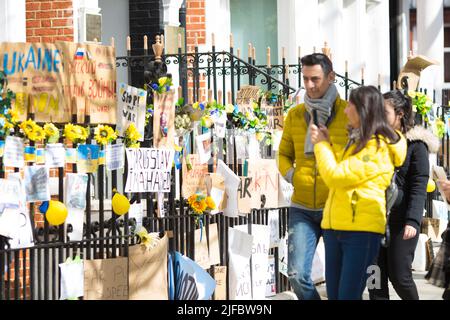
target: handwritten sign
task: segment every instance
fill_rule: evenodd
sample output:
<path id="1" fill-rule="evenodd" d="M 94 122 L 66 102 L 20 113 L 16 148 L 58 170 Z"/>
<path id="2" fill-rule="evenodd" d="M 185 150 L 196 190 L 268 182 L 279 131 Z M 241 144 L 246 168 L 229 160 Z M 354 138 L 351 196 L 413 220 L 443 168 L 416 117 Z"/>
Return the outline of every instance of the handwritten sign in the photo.
<path id="1" fill-rule="evenodd" d="M 46 146 L 45 155 L 46 161 L 46 165 L 51 168 L 60 167 L 64 167 L 65 162 L 66 152 L 63 144 L 61 143 L 57 143 L 55 144 L 47 144 Z"/>
<path id="2" fill-rule="evenodd" d="M 13 167 L 22 168 L 24 165 L 24 151 L 23 138 L 17 137 L 7 136 L 5 142 L 5 146 L 3 160 L 4 165 L 8 167 Z"/>
<path id="3" fill-rule="evenodd" d="M 8 207 L 18 208 L 20 201 L 20 195 L 22 191 L 21 186 L 19 181 L 15 180 L 0 179 L 0 207 L 4 207 L 5 205 Z"/>
<path id="4" fill-rule="evenodd" d="M 64 97 L 66 105 L 71 105 L 73 98 L 75 98 L 78 118 L 78 122 L 82 122 L 86 111 L 86 107 L 89 108 L 91 123 L 116 124 L 116 118 L 117 103 L 116 94 L 116 75 L 115 52 L 114 47 L 90 43 L 85 44 L 61 41 L 55 43 L 62 56 L 62 61 L 64 65 Z"/>
<path id="5" fill-rule="evenodd" d="M 250 104 L 252 100 L 253 101 L 257 101 L 260 88 L 256 86 L 252 86 L 248 85 L 246 86 L 242 86 L 238 92 L 237 94 L 236 103 L 240 106 L 244 104 Z"/>
<path id="6" fill-rule="evenodd" d="M 111 171 L 121 169 L 124 167 L 124 160 L 125 152 L 124 145 L 122 144 L 115 144 L 113 145 L 109 144 L 107 145 L 106 146 L 106 166 L 107 170 Z"/>
<path id="7" fill-rule="evenodd" d="M 256 194 L 259 193 L 264 196 L 262 200 L 265 208 L 278 208 L 278 186 L 279 172 L 276 163 L 276 159 L 261 159 L 257 160 L 249 160 L 248 175 L 252 180 L 250 188 L 251 192 Z"/>
<path id="8" fill-rule="evenodd" d="M 49 175 L 49 168 L 45 166 L 41 165 L 36 165 L 34 166 L 29 166 L 25 167 L 25 184 L 26 196 L 27 202 L 32 202 L 45 201 L 50 200 Z"/>
<path id="9" fill-rule="evenodd" d="M 32 94 L 33 98 L 35 117 L 36 122 L 66 122 L 70 121 L 70 108 L 65 104 L 63 88 L 64 71 L 62 63 L 63 58 L 60 49 L 54 43 L 18 43 L 4 42 L 0 44 L 0 64 L 8 78 L 8 86 L 12 91 L 16 93 L 16 99 L 13 108 L 18 112 L 20 121 L 26 120 L 28 107 L 28 96 Z"/>
<path id="10" fill-rule="evenodd" d="M 240 214 L 246 214 L 251 212 L 252 208 L 260 208 L 260 193 L 252 188 L 251 189 L 253 177 L 240 177 L 240 183 L 238 189 L 238 206 Z"/>
<path id="11" fill-rule="evenodd" d="M 283 130 L 284 122 L 284 113 L 283 106 L 272 106 L 268 105 L 270 106 L 265 106 L 261 107 L 261 111 L 265 112 L 267 116 L 267 130 L 271 131 L 278 130 Z"/>
<path id="12" fill-rule="evenodd" d="M 226 283 L 226 279 L 227 267 L 225 266 L 215 266 L 214 269 L 214 278 L 216 282 L 216 288 L 214 292 L 214 300 L 226 300 L 226 292 L 227 288 Z"/>
<path id="13" fill-rule="evenodd" d="M 194 237 L 195 239 L 194 250 L 195 248 L 195 262 L 199 265 L 204 269 L 208 269 L 209 268 L 211 264 L 210 262 L 208 248 L 206 236 L 206 231 L 201 229 L 197 229 L 196 228 Z"/>
<path id="14" fill-rule="evenodd" d="M 270 228 L 270 247 L 277 247 L 280 241 L 279 228 L 279 214 L 278 210 L 269 210 L 268 215 L 268 224 Z"/>
<path id="15" fill-rule="evenodd" d="M 141 136 L 139 141 L 143 141 L 144 137 L 145 122 L 146 108 L 146 98 L 147 94 L 145 90 L 130 86 L 124 83 L 119 83 L 119 93 L 118 118 L 117 128 L 119 133 L 122 137 L 124 132 L 132 122 L 136 127 Z"/>
<path id="16" fill-rule="evenodd" d="M 140 245 L 131 246 L 129 249 L 129 300 L 168 300 L 167 265 L 168 236 L 166 235 L 160 240 L 154 240 L 158 241 L 155 247 L 148 249 L 144 246 Z"/>
<path id="17" fill-rule="evenodd" d="M 125 192 L 170 192 L 171 182 L 170 176 L 174 157 L 174 149 L 140 148 L 127 148 L 126 151 L 128 162 L 128 174 L 125 188 Z"/>
<path id="18" fill-rule="evenodd" d="M 155 92 L 154 101 L 153 130 L 154 148 L 172 148 L 174 144 L 175 127 L 174 123 L 175 117 L 175 111 L 174 90 L 161 94 Z"/>
<path id="19" fill-rule="evenodd" d="M 128 258 L 121 258 L 86 260 L 84 262 L 84 300 L 128 300 Z"/>
<path id="20" fill-rule="evenodd" d="M 188 197 L 197 192 L 206 193 L 206 189 L 205 178 L 208 173 L 208 168 L 206 164 L 200 163 L 199 156 L 195 154 L 185 156 L 187 158 L 183 158 L 182 171 L 183 175 L 182 192 L 183 197 L 187 199 Z M 187 163 L 189 163 L 191 168 L 189 171 Z"/>
<path id="21" fill-rule="evenodd" d="M 228 234 L 229 240 L 228 244 L 229 260 L 229 298 L 232 300 L 252 300 L 252 291 L 250 258 L 252 254 L 252 247 L 253 237 L 247 233 L 234 228 L 228 228 Z"/>
<path id="22" fill-rule="evenodd" d="M 268 259 L 267 277 L 266 288 L 266 292 L 265 296 L 268 297 L 275 296 L 276 294 L 276 287 L 275 258 L 273 255 L 270 255 Z"/>

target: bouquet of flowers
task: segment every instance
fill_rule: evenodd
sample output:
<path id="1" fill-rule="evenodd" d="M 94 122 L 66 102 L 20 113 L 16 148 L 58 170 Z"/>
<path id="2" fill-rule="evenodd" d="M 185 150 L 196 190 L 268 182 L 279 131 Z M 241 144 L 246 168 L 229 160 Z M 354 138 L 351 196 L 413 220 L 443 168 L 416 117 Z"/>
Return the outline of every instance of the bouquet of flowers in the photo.
<path id="1" fill-rule="evenodd" d="M 19 126 L 23 133 L 25 137 L 31 141 L 40 141 L 44 140 L 45 136 L 44 129 L 40 126 L 34 121 L 30 119 L 28 119 L 20 124 Z"/>
<path id="2" fill-rule="evenodd" d="M 192 213 L 196 218 L 196 222 L 197 222 L 201 219 L 203 215 L 211 210 L 215 210 L 216 206 L 213 199 L 209 196 L 204 195 L 206 194 L 200 193 L 195 193 L 188 198 L 188 203 L 190 207 L 191 211 L 191 215 Z"/>

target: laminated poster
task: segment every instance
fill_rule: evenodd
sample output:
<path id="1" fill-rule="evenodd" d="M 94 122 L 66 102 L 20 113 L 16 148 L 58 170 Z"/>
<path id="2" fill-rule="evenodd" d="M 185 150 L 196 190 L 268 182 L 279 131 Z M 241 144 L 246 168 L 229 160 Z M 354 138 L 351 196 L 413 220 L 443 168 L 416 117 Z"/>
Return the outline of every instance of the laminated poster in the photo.
<path id="1" fill-rule="evenodd" d="M 83 173 L 93 173 L 97 171 L 99 163 L 99 146 L 90 144 L 83 144 L 78 146 L 77 151 L 77 168 L 78 172 Z"/>
<path id="2" fill-rule="evenodd" d="M 124 168 L 125 156 L 125 149 L 123 144 L 108 144 L 105 149 L 106 165 L 107 170 L 111 171 L 120 169 Z"/>
<path id="3" fill-rule="evenodd" d="M 22 168 L 24 165 L 24 148 L 23 139 L 19 137 L 8 136 L 5 141 L 5 145 L 3 159 L 3 163 L 5 167 L 11 167 Z"/>
<path id="4" fill-rule="evenodd" d="M 25 167 L 25 184 L 26 196 L 27 202 L 34 202 L 45 201 L 50 200 L 49 175 L 49 168 L 44 165 L 37 165 L 33 166 L 29 166 Z"/>
<path id="5" fill-rule="evenodd" d="M 80 209 L 84 210 L 86 207 L 86 196 L 88 180 L 88 174 L 70 173 L 66 173 L 66 182 L 65 186 L 66 188 L 65 203 L 68 208 Z"/>
<path id="6" fill-rule="evenodd" d="M 64 167 L 65 162 L 66 152 L 63 144 L 61 143 L 56 143 L 54 144 L 47 144 L 46 146 L 45 153 L 46 165 L 51 168 Z"/>

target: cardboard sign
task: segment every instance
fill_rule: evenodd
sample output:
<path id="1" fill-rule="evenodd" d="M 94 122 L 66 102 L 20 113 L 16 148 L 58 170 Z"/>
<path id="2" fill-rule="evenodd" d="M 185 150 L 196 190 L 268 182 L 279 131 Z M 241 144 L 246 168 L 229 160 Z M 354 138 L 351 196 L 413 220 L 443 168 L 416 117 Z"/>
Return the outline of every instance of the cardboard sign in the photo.
<path id="1" fill-rule="evenodd" d="M 172 148 L 174 144 L 175 127 L 174 123 L 175 115 L 175 111 L 174 90 L 162 94 L 156 93 L 155 92 L 154 99 L 153 132 L 154 146 L 156 148 Z"/>
<path id="2" fill-rule="evenodd" d="M 220 251 L 218 233 L 218 227 L 217 223 L 215 223 L 209 225 L 209 236 L 208 241 L 209 257 L 209 261 L 211 265 L 216 265 L 220 264 Z"/>
<path id="3" fill-rule="evenodd" d="M 128 174 L 125 188 L 125 192 L 170 192 L 171 184 L 171 180 L 170 178 L 174 155 L 174 149 L 140 148 L 127 148 L 126 151 L 128 162 Z"/>
<path id="4" fill-rule="evenodd" d="M 27 202 L 34 202 L 45 201 L 50 200 L 49 175 L 49 168 L 45 166 L 41 165 L 36 165 L 34 166 L 29 166 L 25 167 L 25 184 L 26 196 Z"/>
<path id="5" fill-rule="evenodd" d="M 260 208 L 261 202 L 260 192 L 256 191 L 252 186 L 252 182 L 253 178 L 251 177 L 240 177 L 240 184 L 238 188 L 238 203 L 239 213 L 244 215 L 251 212 L 252 208 Z"/>
<path id="6" fill-rule="evenodd" d="M 148 249 L 142 245 L 134 245 L 129 248 L 129 300 L 168 300 L 167 267 L 168 236 L 165 235 L 162 239 L 158 240 L 156 245 L 152 248 Z"/>
<path id="7" fill-rule="evenodd" d="M 249 160 L 248 176 L 252 178 L 250 190 L 251 193 L 259 193 L 265 197 L 264 208 L 278 208 L 278 178 L 279 172 L 276 163 L 276 159 L 260 159 L 258 160 Z"/>
<path id="8" fill-rule="evenodd" d="M 63 83 L 65 76 L 63 65 L 63 58 L 61 50 L 56 44 L 50 43 L 20 43 L 2 42 L 0 45 L 0 64 L 8 78 L 8 88 L 17 94 L 13 109 L 17 111 L 19 115 L 19 119 L 24 122 L 27 118 L 28 102 L 28 96 L 32 95 L 33 99 L 35 118 L 36 122 L 69 122 L 71 115 L 69 105 L 66 105 L 64 96 Z"/>
<path id="9" fill-rule="evenodd" d="M 258 97 L 258 94 L 260 90 L 261 89 L 257 86 L 252 86 L 249 85 L 245 86 L 241 86 L 240 90 L 237 93 L 236 103 L 240 106 L 244 104 L 250 104 L 252 100 L 253 101 L 257 101 Z"/>
<path id="10" fill-rule="evenodd" d="M 87 260 L 84 261 L 84 300 L 128 300 L 128 258 L 118 257 L 120 258 Z"/>
<path id="11" fill-rule="evenodd" d="M 267 127 L 266 127 L 268 131 L 283 130 L 284 124 L 284 113 L 283 106 L 264 106 L 260 108 L 262 109 L 261 110 L 266 113 L 267 117 Z"/>
<path id="12" fill-rule="evenodd" d="M 117 129 L 120 136 L 123 136 L 124 131 L 133 123 L 142 137 L 138 141 L 144 141 L 145 120 L 146 110 L 146 101 L 147 93 L 145 90 L 130 86 L 124 83 L 119 83 L 119 93 L 118 118 Z"/>
<path id="13" fill-rule="evenodd" d="M 199 265 L 204 269 L 208 269 L 210 267 L 211 263 L 210 263 L 208 247 L 206 234 L 206 230 L 204 227 L 202 231 L 202 229 L 197 229 L 196 228 L 194 237 L 195 239 L 194 250 L 195 248 L 195 262 Z"/>
<path id="14" fill-rule="evenodd" d="M 186 199 L 197 192 L 206 193 L 206 189 L 205 178 L 208 173 L 208 169 L 207 164 L 202 164 L 199 160 L 199 156 L 195 154 L 186 155 L 188 163 L 192 166 L 189 171 L 187 165 L 185 157 L 183 158 L 182 169 L 183 178 L 182 183 L 182 196 Z"/>
<path id="15" fill-rule="evenodd" d="M 116 124 L 116 112 L 117 108 L 116 87 L 116 73 L 115 48 L 112 46 L 106 46 L 94 43 L 85 43 L 61 42 L 54 43 L 62 54 L 62 61 L 64 65 L 64 97 L 66 105 L 71 105 L 73 98 L 76 98 L 76 106 L 78 118 L 78 122 L 82 123 L 86 112 L 86 108 L 89 108 L 90 120 L 91 124 Z"/>
<path id="16" fill-rule="evenodd" d="M 5 146 L 3 158 L 3 162 L 5 167 L 13 167 L 22 168 L 24 165 L 24 150 L 23 139 L 19 137 L 7 136 L 5 142 Z"/>
<path id="17" fill-rule="evenodd" d="M 226 289 L 227 291 L 226 279 L 227 267 L 225 266 L 215 266 L 214 269 L 214 278 L 216 282 L 216 288 L 214 292 L 214 300 L 226 300 Z"/>

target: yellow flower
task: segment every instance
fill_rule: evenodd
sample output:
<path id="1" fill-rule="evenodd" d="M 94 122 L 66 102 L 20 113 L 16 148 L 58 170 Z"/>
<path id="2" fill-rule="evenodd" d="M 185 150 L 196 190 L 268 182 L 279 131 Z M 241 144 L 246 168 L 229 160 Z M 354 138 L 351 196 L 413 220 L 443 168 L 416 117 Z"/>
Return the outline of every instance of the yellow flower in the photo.
<path id="1" fill-rule="evenodd" d="M 43 140 L 45 136 L 44 129 L 38 125 L 35 125 L 32 131 L 27 134 L 28 139 L 32 141 L 41 141 Z"/>
<path id="2" fill-rule="evenodd" d="M 20 124 L 19 126 L 22 130 L 27 137 L 31 131 L 32 132 L 34 128 L 36 125 L 35 121 L 28 119 Z"/>
<path id="3" fill-rule="evenodd" d="M 197 195 L 195 194 L 193 195 L 191 195 L 188 199 L 188 204 L 191 205 L 196 201 L 197 197 Z"/>
<path id="4" fill-rule="evenodd" d="M 89 134 L 87 129 L 81 126 L 77 125 L 74 125 L 70 123 L 65 125 L 64 130 L 64 136 L 70 141 L 74 143 L 76 143 L 85 142 L 88 137 Z"/>
<path id="5" fill-rule="evenodd" d="M 233 113 L 234 111 L 234 105 L 232 104 L 227 104 L 225 107 L 226 114 L 227 113 Z"/>
<path id="6" fill-rule="evenodd" d="M 141 137 L 141 135 L 133 123 L 132 122 L 125 132 L 124 136 L 125 140 L 126 147 L 133 148 L 139 148 L 140 144 L 141 143 L 137 142 Z"/>
<path id="7" fill-rule="evenodd" d="M 60 136 L 59 129 L 52 123 L 48 123 L 44 125 L 44 131 L 45 137 L 49 143 L 53 143 L 57 142 Z"/>
<path id="8" fill-rule="evenodd" d="M 128 148 L 140 148 L 140 142 L 135 142 L 137 143 L 133 143 L 129 145 L 128 144 Z"/>
<path id="9" fill-rule="evenodd" d="M 96 127 L 94 132 L 97 143 L 101 145 L 105 145 L 110 142 L 111 142 L 118 138 L 115 132 L 110 126 L 104 125 L 100 125 Z"/>
<path id="10" fill-rule="evenodd" d="M 208 208 L 212 210 L 216 209 L 216 206 L 214 200 L 209 196 L 207 196 L 205 201 Z"/>
<path id="11" fill-rule="evenodd" d="M 10 109 L 9 108 L 8 113 L 11 117 L 11 122 L 13 123 L 17 123 L 19 120 L 19 115 L 17 111 L 12 109 Z"/>
<path id="12" fill-rule="evenodd" d="M 160 87 L 164 86 L 166 83 L 168 78 L 166 77 L 162 77 L 158 79 L 158 83 Z"/>
<path id="13" fill-rule="evenodd" d="M 260 132 L 257 132 L 256 134 L 256 138 L 259 142 L 263 140 L 264 136 L 264 134 Z"/>
<path id="14" fill-rule="evenodd" d="M 89 135 L 87 128 L 80 126 L 78 126 L 77 124 L 76 129 L 78 135 L 78 139 L 82 142 L 85 142 L 87 139 Z"/>
<path id="15" fill-rule="evenodd" d="M 202 214 L 204 210 L 206 210 L 207 207 L 206 202 L 205 200 L 201 200 L 199 201 L 195 201 L 191 206 L 195 213 L 200 214 Z"/>
<path id="16" fill-rule="evenodd" d="M 141 229 L 135 234 L 139 237 L 141 241 L 141 245 L 143 245 L 147 247 L 148 248 L 151 246 L 154 240 L 152 236 L 147 231 L 145 228 L 146 227 L 141 227 Z"/>

